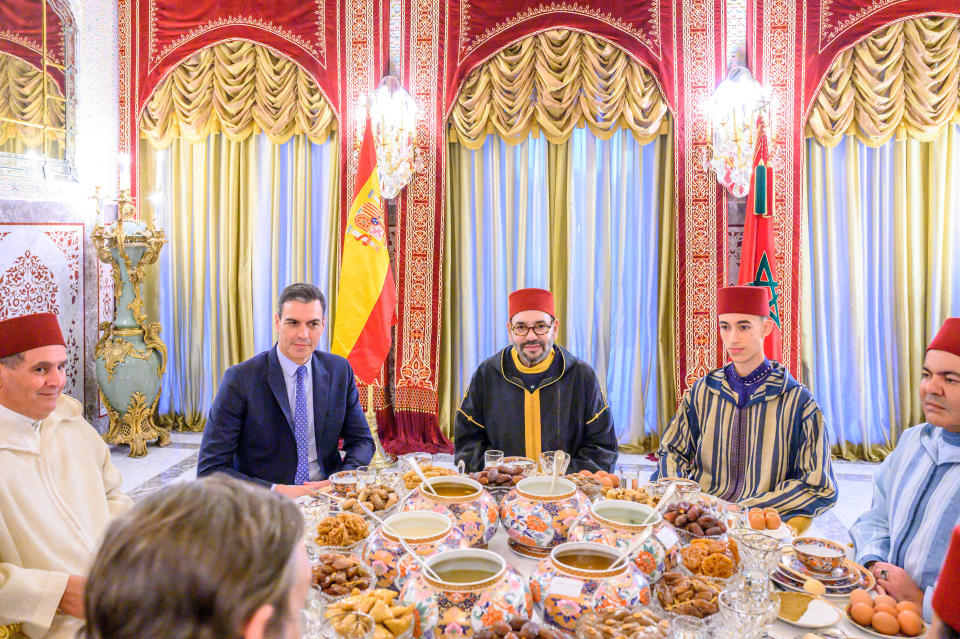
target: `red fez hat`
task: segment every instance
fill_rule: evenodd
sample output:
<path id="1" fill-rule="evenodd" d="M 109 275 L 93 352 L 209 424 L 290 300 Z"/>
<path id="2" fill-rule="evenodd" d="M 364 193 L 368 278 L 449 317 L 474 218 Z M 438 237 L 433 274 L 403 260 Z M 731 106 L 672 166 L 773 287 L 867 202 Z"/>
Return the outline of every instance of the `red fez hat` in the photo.
<path id="1" fill-rule="evenodd" d="M 531 310 L 541 311 L 546 313 L 555 318 L 554 301 L 553 294 L 549 291 L 537 288 L 527 288 L 515 291 L 509 295 L 509 317 L 512 318 L 518 313 Z"/>
<path id="2" fill-rule="evenodd" d="M 56 345 L 66 346 L 57 318 L 53 313 L 38 313 L 7 319 L 0 322 L 0 358 L 45 346 Z"/>
<path id="3" fill-rule="evenodd" d="M 941 329 L 930 343 L 927 350 L 939 350 L 948 352 L 955 355 L 960 356 L 960 317 L 947 318 Z"/>
<path id="4" fill-rule="evenodd" d="M 738 313 L 766 317 L 770 315 L 769 304 L 769 293 L 767 287 L 749 286 L 731 286 L 718 289 L 717 314 Z"/>
<path id="5" fill-rule="evenodd" d="M 960 599 L 957 595 L 960 591 L 960 526 L 954 528 L 951 541 L 934 590 L 932 601 L 933 610 L 942 621 L 955 630 L 960 631 Z"/>

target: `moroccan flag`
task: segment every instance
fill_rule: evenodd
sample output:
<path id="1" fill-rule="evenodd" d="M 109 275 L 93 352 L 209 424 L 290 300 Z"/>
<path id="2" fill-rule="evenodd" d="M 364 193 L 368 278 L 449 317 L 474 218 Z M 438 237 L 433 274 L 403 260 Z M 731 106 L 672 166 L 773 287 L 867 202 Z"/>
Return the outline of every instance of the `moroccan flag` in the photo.
<path id="1" fill-rule="evenodd" d="M 776 325 L 765 341 L 765 353 L 768 359 L 780 361 L 782 354 L 782 340 L 778 289 L 779 285 L 777 265 L 775 259 L 773 221 L 773 172 L 769 162 L 766 133 L 762 117 L 757 117 L 757 138 L 753 161 L 753 169 L 746 206 L 746 216 L 738 279 L 738 285 L 766 286 L 770 293 L 770 317 Z"/>
<path id="2" fill-rule="evenodd" d="M 355 193 L 347 218 L 343 242 L 340 276 L 333 329 L 332 352 L 347 358 L 360 381 L 369 384 L 375 381 L 391 347 L 391 326 L 396 323 L 396 290 L 387 248 L 386 216 L 379 187 L 374 143 L 370 123 L 367 118 L 361 146 Z"/>

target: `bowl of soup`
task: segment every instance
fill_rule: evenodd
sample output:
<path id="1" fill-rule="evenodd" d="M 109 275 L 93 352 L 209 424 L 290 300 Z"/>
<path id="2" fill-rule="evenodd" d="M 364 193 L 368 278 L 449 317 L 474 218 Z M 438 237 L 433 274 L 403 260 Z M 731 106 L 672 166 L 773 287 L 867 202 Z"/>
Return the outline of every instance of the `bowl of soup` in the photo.
<path id="1" fill-rule="evenodd" d="M 815 573 L 826 574 L 838 568 L 843 564 L 846 554 L 845 549 L 838 543 L 824 539 L 809 537 L 801 537 L 793 540 L 792 546 L 798 559 L 803 563 L 806 568 Z"/>
<path id="2" fill-rule="evenodd" d="M 553 547 L 568 541 L 570 528 L 580 514 L 590 503 L 587 497 L 580 492 L 573 481 L 559 477 L 553 485 L 552 478 L 547 476 L 533 476 L 521 480 L 502 501 L 500 507 L 500 518 L 509 536 L 509 547 L 522 555 L 538 558 L 546 557 Z"/>
<path id="3" fill-rule="evenodd" d="M 408 511 L 394 514 L 386 518 L 383 525 L 377 528 L 366 540 L 362 556 L 364 561 L 374 572 L 377 587 L 391 589 L 399 591 L 407 577 L 418 565 L 403 546 L 401 538 L 411 550 L 422 557 L 429 557 L 440 552 L 467 547 L 467 542 L 460 531 L 446 514 L 430 511 Z"/>
<path id="4" fill-rule="evenodd" d="M 421 484 L 406 497 L 401 508 L 403 512 L 421 510 L 437 512 L 448 516 L 470 546 L 485 546 L 493 536 L 499 524 L 499 513 L 495 499 L 476 481 L 463 476 L 441 476 L 427 479 L 426 486 Z"/>
<path id="5" fill-rule="evenodd" d="M 540 561 L 531 578 L 530 587 L 535 605 L 545 620 L 564 629 L 573 630 L 579 618 L 588 610 L 601 611 L 616 608 L 632 608 L 639 605 L 647 605 L 650 600 L 649 582 L 632 561 L 618 561 L 622 554 L 619 550 L 604 544 L 588 542 L 568 542 L 555 547 L 547 558 Z"/>
<path id="6" fill-rule="evenodd" d="M 400 599 L 403 604 L 415 606 L 419 617 L 422 636 L 428 639 L 445 635 L 471 637 L 480 630 L 515 616 L 530 616 L 533 609 L 532 595 L 527 580 L 496 553 L 480 549 L 462 549 L 438 553 L 425 560 L 435 576 L 419 569 L 411 574 L 401 590 Z"/>
<path id="7" fill-rule="evenodd" d="M 678 536 L 655 509 L 648 505 L 625 500 L 602 500 L 592 504 L 589 510 L 583 513 L 571 527 L 570 540 L 605 544 L 624 552 L 642 532 L 651 527 L 655 530 L 641 545 L 630 558 L 651 584 L 657 582 L 665 571 L 676 565 L 680 545 Z"/>

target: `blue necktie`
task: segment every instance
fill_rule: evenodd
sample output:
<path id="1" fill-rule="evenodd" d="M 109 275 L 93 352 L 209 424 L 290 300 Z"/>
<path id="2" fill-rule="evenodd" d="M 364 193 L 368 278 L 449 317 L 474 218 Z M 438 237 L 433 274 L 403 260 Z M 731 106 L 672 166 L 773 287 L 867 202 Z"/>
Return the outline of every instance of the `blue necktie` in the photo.
<path id="1" fill-rule="evenodd" d="M 296 391 L 294 417 L 294 430 L 297 446 L 297 468 L 294 482 L 297 486 L 309 480 L 308 463 L 308 419 L 306 397 L 304 385 L 304 379 L 306 372 L 306 366 L 299 366 L 296 372 Z"/>

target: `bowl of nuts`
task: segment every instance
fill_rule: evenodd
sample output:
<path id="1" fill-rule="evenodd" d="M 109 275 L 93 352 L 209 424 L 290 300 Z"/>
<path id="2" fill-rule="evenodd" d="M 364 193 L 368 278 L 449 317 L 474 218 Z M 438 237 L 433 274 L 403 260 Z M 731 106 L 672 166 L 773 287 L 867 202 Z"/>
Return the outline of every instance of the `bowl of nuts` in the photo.
<path id="1" fill-rule="evenodd" d="M 575 628 L 577 639 L 667 639 L 669 631 L 669 621 L 665 615 L 644 607 L 638 607 L 633 609 L 625 608 L 608 609 L 603 611 L 590 610 L 581 617 Z"/>
<path id="2" fill-rule="evenodd" d="M 400 503 L 400 499 L 395 489 L 385 484 L 373 484 L 345 493 L 345 500 L 339 505 L 343 511 L 365 516 L 371 513 L 376 513 L 381 519 L 385 515 L 392 513 Z"/>
<path id="3" fill-rule="evenodd" d="M 479 483 L 499 501 L 515 486 L 523 479 L 534 475 L 536 470 L 536 463 L 530 458 L 513 456 L 503 458 L 500 464 L 489 466 L 481 471 L 469 474 L 468 476 Z"/>
<path id="4" fill-rule="evenodd" d="M 331 602 L 352 594 L 356 594 L 370 589 L 374 583 L 373 571 L 363 563 L 360 557 L 354 553 L 339 551 L 326 551 L 322 549 L 312 560 L 312 577 L 313 585 L 322 601 Z"/>
<path id="5" fill-rule="evenodd" d="M 474 634 L 474 639 L 524 639 L 567 639 L 569 635 L 561 630 L 533 621 L 528 616 L 516 615 L 505 621 L 497 621 L 490 626 L 483 628 Z"/>
<path id="6" fill-rule="evenodd" d="M 655 587 L 656 601 L 665 612 L 673 614 L 692 616 L 703 619 L 710 616 L 719 611 L 718 596 L 725 586 L 725 581 L 703 577 L 685 575 L 679 572 L 667 572 Z"/>
<path id="7" fill-rule="evenodd" d="M 687 542 L 695 538 L 719 538 L 727 533 L 726 524 L 722 521 L 723 517 L 721 513 L 709 509 L 705 503 L 685 501 L 680 501 L 669 505 L 663 515 L 663 519 L 673 525 L 680 539 Z"/>

